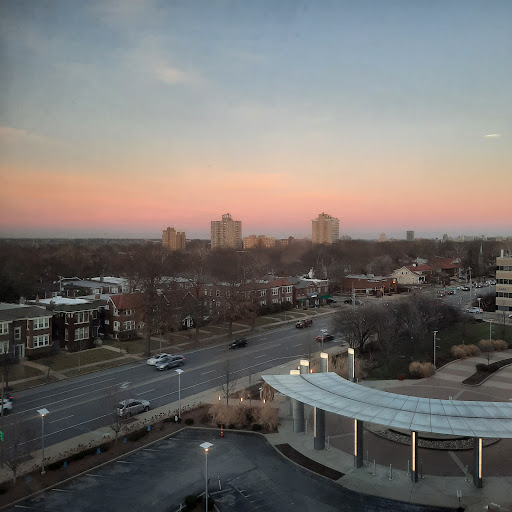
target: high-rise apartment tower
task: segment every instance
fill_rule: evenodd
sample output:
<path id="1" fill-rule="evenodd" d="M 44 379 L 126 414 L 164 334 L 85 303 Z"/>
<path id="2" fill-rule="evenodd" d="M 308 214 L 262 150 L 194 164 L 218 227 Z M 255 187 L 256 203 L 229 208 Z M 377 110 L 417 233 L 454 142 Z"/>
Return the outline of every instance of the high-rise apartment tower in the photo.
<path id="1" fill-rule="evenodd" d="M 178 232 L 173 228 L 169 227 L 163 231 L 162 238 L 162 242 L 163 246 L 172 251 L 178 250 L 185 249 L 186 245 L 186 236 L 185 232 Z"/>
<path id="2" fill-rule="evenodd" d="M 242 249 L 243 245 L 242 240 L 242 222 L 233 220 L 230 214 L 229 213 L 222 215 L 222 221 L 211 221 L 211 249 L 222 248 L 229 248 Z"/>
<path id="3" fill-rule="evenodd" d="M 333 217 L 322 212 L 318 217 L 312 221 L 312 240 L 313 244 L 332 244 L 339 240 L 339 219 Z"/>
<path id="4" fill-rule="evenodd" d="M 410 231 L 406 231 L 406 241 L 414 241 L 415 237 L 415 232 L 412 230 L 408 230 Z"/>

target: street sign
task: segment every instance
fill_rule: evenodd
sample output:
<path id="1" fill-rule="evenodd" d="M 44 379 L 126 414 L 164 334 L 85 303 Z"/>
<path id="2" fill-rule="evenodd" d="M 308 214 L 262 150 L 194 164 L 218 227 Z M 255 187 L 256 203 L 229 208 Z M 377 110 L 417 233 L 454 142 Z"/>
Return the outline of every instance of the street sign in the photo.
<path id="1" fill-rule="evenodd" d="M 0 431 L 0 441 L 4 441 L 4 435 L 3 431 Z"/>

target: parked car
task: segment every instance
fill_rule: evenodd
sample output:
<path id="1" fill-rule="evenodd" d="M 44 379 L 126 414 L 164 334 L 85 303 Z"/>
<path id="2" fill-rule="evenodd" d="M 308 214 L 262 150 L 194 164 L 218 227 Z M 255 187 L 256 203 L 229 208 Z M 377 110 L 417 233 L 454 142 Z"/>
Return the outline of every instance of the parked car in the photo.
<path id="1" fill-rule="evenodd" d="M 239 339 L 235 339 L 229 346 L 229 349 L 234 349 L 247 346 L 247 339 L 245 338 L 237 338 Z"/>
<path id="2" fill-rule="evenodd" d="M 147 360 L 147 364 L 149 365 L 153 365 L 153 366 L 170 356 L 170 354 L 164 353 L 159 353 Z"/>
<path id="3" fill-rule="evenodd" d="M 352 304 L 354 301 L 355 305 L 361 305 L 362 303 L 363 302 L 357 299 L 356 299 L 348 298 L 350 299 L 345 299 L 344 302 L 346 304 Z"/>
<path id="4" fill-rule="evenodd" d="M 311 319 L 302 319 L 304 320 L 299 320 L 296 324 L 296 328 L 303 328 L 307 327 L 312 326 L 313 322 L 313 320 Z"/>
<path id="5" fill-rule="evenodd" d="M 464 291 L 470 291 L 470 287 L 468 286 L 463 286 L 462 289 Z"/>
<path id="6" fill-rule="evenodd" d="M 171 368 L 183 366 L 185 363 L 185 357 L 182 355 L 172 355 L 163 360 L 155 365 L 156 370 L 167 370 Z"/>
<path id="7" fill-rule="evenodd" d="M 128 399 L 122 401 L 118 404 L 117 413 L 119 417 L 128 418 L 133 415 L 141 412 L 145 412 L 149 411 L 150 407 L 150 402 L 147 400 Z"/>
<path id="8" fill-rule="evenodd" d="M 466 311 L 468 313 L 483 313 L 483 309 L 476 307 L 469 307 L 471 308 L 467 308 Z"/>
<path id="9" fill-rule="evenodd" d="M 449 295 L 454 295 L 455 291 L 454 293 L 454 290 L 448 290 L 446 293 Z"/>

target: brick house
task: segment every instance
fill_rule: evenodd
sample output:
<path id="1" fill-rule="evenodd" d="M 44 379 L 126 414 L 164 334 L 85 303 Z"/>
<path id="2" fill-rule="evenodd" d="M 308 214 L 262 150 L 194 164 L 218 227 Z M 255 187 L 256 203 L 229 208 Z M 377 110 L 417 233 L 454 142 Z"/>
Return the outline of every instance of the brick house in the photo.
<path id="1" fill-rule="evenodd" d="M 98 338 L 101 326 L 102 309 L 105 305 L 105 301 L 98 299 L 72 298 L 70 297 L 55 297 L 51 299 L 41 299 L 38 304 L 45 306 L 47 310 L 53 314 L 53 336 L 60 348 L 66 348 L 71 352 L 88 349 L 94 347 L 94 339 Z"/>
<path id="2" fill-rule="evenodd" d="M 20 359 L 26 356 L 29 357 L 33 355 L 44 355 L 50 351 L 53 345 L 52 332 L 52 314 L 42 307 L 19 304 L 0 303 L 0 353 L 3 357 L 7 354 L 16 359 Z"/>
<path id="3" fill-rule="evenodd" d="M 381 296 L 386 293 L 397 293 L 398 282 L 396 278 L 381 276 L 375 276 L 371 274 L 366 275 L 348 275 L 343 279 L 342 288 L 342 293 L 349 294 L 353 292 L 357 295 L 370 295 Z"/>
<path id="4" fill-rule="evenodd" d="M 115 339 L 124 340 L 134 339 L 136 337 L 142 315 L 141 309 L 144 305 L 144 299 L 143 294 L 138 293 L 134 294 L 123 294 L 110 296 L 105 307 L 105 334 Z"/>

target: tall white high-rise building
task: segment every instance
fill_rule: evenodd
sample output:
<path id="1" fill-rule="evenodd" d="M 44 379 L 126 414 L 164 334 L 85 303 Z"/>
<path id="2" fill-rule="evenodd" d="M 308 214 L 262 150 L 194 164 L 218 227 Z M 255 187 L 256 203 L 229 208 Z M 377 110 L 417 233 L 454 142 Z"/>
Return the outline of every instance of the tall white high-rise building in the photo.
<path id="1" fill-rule="evenodd" d="M 242 249 L 243 245 L 242 238 L 242 222 L 233 220 L 230 214 L 229 213 L 222 215 L 222 221 L 211 221 L 211 249 L 222 248 L 229 248 Z"/>
<path id="2" fill-rule="evenodd" d="M 312 240 L 313 244 L 332 244 L 339 240 L 339 219 L 336 218 L 322 212 L 317 218 L 312 221 Z"/>

